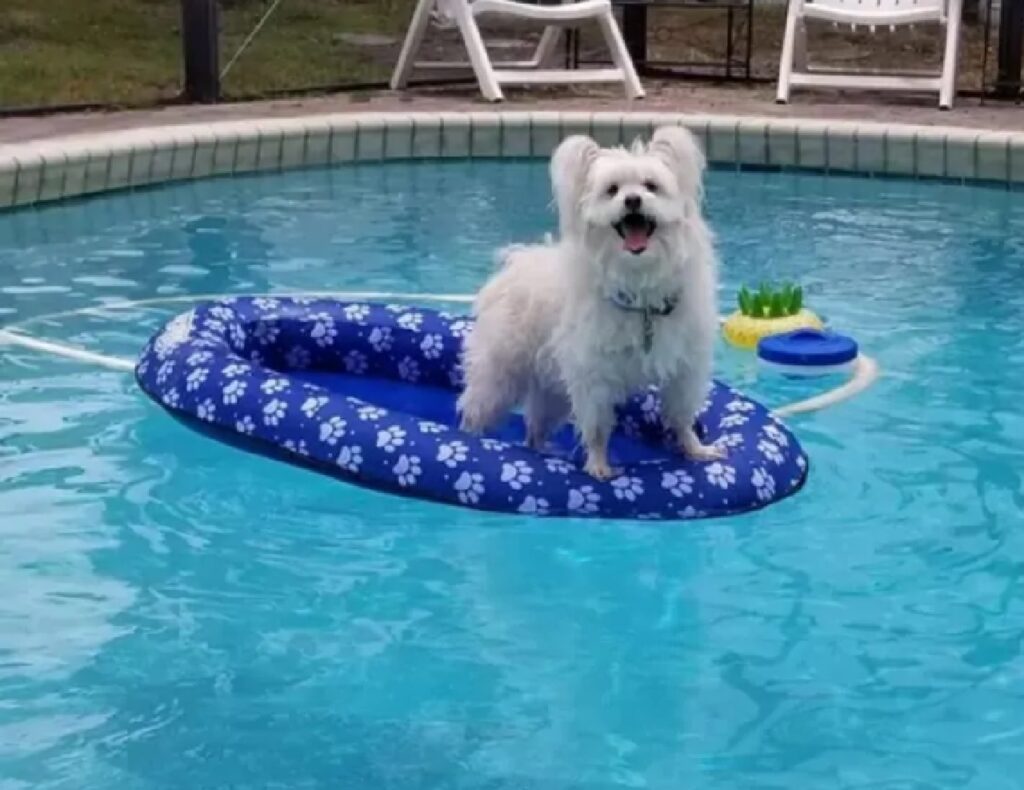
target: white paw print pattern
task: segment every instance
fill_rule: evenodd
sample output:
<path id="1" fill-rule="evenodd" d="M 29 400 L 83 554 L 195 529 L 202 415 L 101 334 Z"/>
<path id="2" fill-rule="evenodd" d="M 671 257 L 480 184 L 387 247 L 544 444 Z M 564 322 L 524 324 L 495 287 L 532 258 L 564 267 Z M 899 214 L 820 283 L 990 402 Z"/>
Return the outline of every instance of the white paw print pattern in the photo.
<path id="1" fill-rule="evenodd" d="M 309 452 L 307 444 L 305 440 L 300 440 L 288 439 L 283 443 L 283 447 L 293 453 L 303 456 L 309 456 Z"/>
<path id="2" fill-rule="evenodd" d="M 761 467 L 757 467 L 752 471 L 751 482 L 755 489 L 756 495 L 759 500 L 763 502 L 769 501 L 775 497 L 776 483 L 774 477 Z"/>
<path id="3" fill-rule="evenodd" d="M 519 513 L 533 515 L 545 515 L 549 513 L 550 509 L 549 503 L 546 499 L 527 495 L 517 509 Z"/>
<path id="4" fill-rule="evenodd" d="M 233 378 L 248 374 L 252 369 L 250 365 L 245 363 L 231 363 L 223 368 L 223 375 L 229 378 Z"/>
<path id="5" fill-rule="evenodd" d="M 624 475 L 616 478 L 611 481 L 613 492 L 616 499 L 633 502 L 644 493 L 642 482 L 639 478 Z"/>
<path id="6" fill-rule="evenodd" d="M 511 446 L 505 442 L 491 438 L 485 437 L 480 440 L 482 448 L 490 452 L 500 452 L 508 449 Z"/>
<path id="7" fill-rule="evenodd" d="M 415 331 L 419 330 L 423 320 L 422 314 L 415 312 L 407 312 L 400 315 L 397 320 L 397 324 L 401 327 L 408 330 Z"/>
<path id="8" fill-rule="evenodd" d="M 725 405 L 725 409 L 730 412 L 739 413 L 744 413 L 753 411 L 756 407 L 752 403 L 746 400 L 738 399 L 733 399 Z"/>
<path id="9" fill-rule="evenodd" d="M 784 432 L 774 425 L 768 424 L 763 429 L 765 436 L 780 447 L 788 447 L 788 440 Z"/>
<path id="10" fill-rule="evenodd" d="M 644 396 L 640 405 L 643 421 L 648 424 L 654 424 L 659 422 L 661 408 L 660 399 L 656 393 L 649 391 Z"/>
<path id="11" fill-rule="evenodd" d="M 705 472 L 707 479 L 710 484 L 726 490 L 735 483 L 736 479 L 735 469 L 731 466 L 717 461 L 710 464 L 705 467 Z"/>
<path id="12" fill-rule="evenodd" d="M 222 400 L 225 405 L 233 405 L 238 403 L 240 399 L 244 394 L 247 388 L 247 384 L 244 380 L 236 379 L 228 382 L 222 389 Z"/>
<path id="13" fill-rule="evenodd" d="M 304 400 L 300 408 L 302 412 L 307 418 L 311 418 L 325 405 L 329 402 L 329 398 L 325 396 L 310 396 Z"/>
<path id="14" fill-rule="evenodd" d="M 212 316 L 223 321 L 229 321 L 234 319 L 235 315 L 232 309 L 223 305 L 215 305 L 209 309 L 209 314 Z"/>
<path id="15" fill-rule="evenodd" d="M 210 351 L 200 350 L 192 353 L 186 358 L 186 364 L 191 367 L 195 367 L 207 363 L 212 359 L 213 355 Z"/>
<path id="16" fill-rule="evenodd" d="M 748 421 L 748 417 L 743 413 L 739 412 L 735 412 L 726 415 L 719 420 L 719 428 L 732 428 L 739 427 L 746 424 Z"/>
<path id="17" fill-rule="evenodd" d="M 757 448 L 764 458 L 772 462 L 777 465 L 781 465 L 784 461 L 784 457 L 778 445 L 765 439 L 763 439 L 758 442 Z"/>
<path id="18" fill-rule="evenodd" d="M 216 405 L 211 398 L 207 398 L 197 405 L 197 416 L 202 420 L 212 422 L 216 416 Z"/>
<path id="19" fill-rule="evenodd" d="M 329 314 L 323 313 L 319 313 L 312 316 L 313 322 L 310 332 L 310 338 L 321 348 L 332 346 L 337 336 L 337 329 L 333 320 Z"/>
<path id="20" fill-rule="evenodd" d="M 256 323 L 253 333 L 253 336 L 258 344 L 262 346 L 268 346 L 275 343 L 280 333 L 280 328 L 269 320 L 261 320 Z"/>
<path id="21" fill-rule="evenodd" d="M 351 446 L 345 446 L 340 449 L 336 462 L 339 467 L 353 473 L 357 473 L 363 463 L 362 448 L 356 444 Z"/>
<path id="22" fill-rule="evenodd" d="M 208 370 L 205 368 L 196 368 L 190 372 L 186 378 L 186 391 L 192 392 L 200 388 L 206 380 L 208 376 Z"/>
<path id="23" fill-rule="evenodd" d="M 693 477 L 683 470 L 678 470 L 674 472 L 663 472 L 661 483 L 662 488 L 668 491 L 672 496 L 680 498 L 692 493 L 695 481 Z"/>
<path id="24" fill-rule="evenodd" d="M 364 321 L 370 315 L 370 306 L 363 304 L 351 304 L 344 307 L 343 314 L 348 321 L 359 323 Z"/>
<path id="25" fill-rule="evenodd" d="M 189 340 L 194 328 L 195 315 L 194 311 L 188 311 L 170 321 L 154 342 L 154 350 L 158 358 L 162 359 Z"/>
<path id="26" fill-rule="evenodd" d="M 334 416 L 319 425 L 319 439 L 320 441 L 332 446 L 336 445 L 340 439 L 346 435 L 347 422 L 339 416 Z"/>
<path id="27" fill-rule="evenodd" d="M 449 324 L 449 331 L 452 336 L 460 339 L 465 337 L 472 330 L 472 322 L 466 319 L 458 319 Z"/>
<path id="28" fill-rule="evenodd" d="M 311 354 L 307 349 L 301 346 L 294 346 L 286 353 L 286 362 L 289 367 L 294 370 L 303 370 L 309 367 L 311 360 Z"/>
<path id="29" fill-rule="evenodd" d="M 263 406 L 263 421 L 266 426 L 277 426 L 283 418 L 287 410 L 287 403 L 280 399 L 275 398 Z"/>
<path id="30" fill-rule="evenodd" d="M 731 433 L 722 434 L 714 443 L 717 446 L 731 448 L 742 446 L 744 442 L 744 438 L 741 433 L 733 432 Z"/>
<path id="31" fill-rule="evenodd" d="M 380 419 L 385 416 L 386 416 L 387 412 L 385 409 L 373 406 L 367 405 L 366 406 L 362 406 L 357 409 L 357 414 L 360 420 L 365 421 L 371 421 Z"/>
<path id="32" fill-rule="evenodd" d="M 280 305 L 279 301 L 275 298 L 271 297 L 257 297 L 253 299 L 253 305 L 261 310 L 266 311 L 277 309 Z"/>
<path id="33" fill-rule="evenodd" d="M 283 378 L 271 378 L 261 384 L 260 389 L 265 394 L 271 395 L 281 393 L 289 388 L 289 382 Z"/>
<path id="34" fill-rule="evenodd" d="M 446 430 L 445 426 L 433 421 L 420 421 L 418 424 L 419 431 L 423 434 L 440 434 Z"/>
<path id="35" fill-rule="evenodd" d="M 355 375 L 361 375 L 366 372 L 368 365 L 368 360 L 365 354 L 357 350 L 353 349 L 346 354 L 343 360 L 343 363 L 346 371 Z"/>
<path id="36" fill-rule="evenodd" d="M 369 334 L 368 341 L 375 352 L 382 353 L 389 351 L 392 347 L 393 339 L 392 333 L 390 327 L 374 327 Z"/>
<path id="37" fill-rule="evenodd" d="M 549 458 L 545 458 L 545 465 L 549 472 L 562 475 L 567 475 L 573 470 L 573 466 L 565 460 L 558 458 Z"/>
<path id="38" fill-rule="evenodd" d="M 592 486 L 587 485 L 576 489 L 570 489 L 568 496 L 568 510 L 581 513 L 595 513 L 598 511 L 601 499 L 599 494 L 595 492 Z"/>
<path id="39" fill-rule="evenodd" d="M 156 380 L 158 385 L 165 384 L 175 369 L 175 365 L 173 360 L 166 360 L 158 367 Z"/>
<path id="40" fill-rule="evenodd" d="M 410 357 L 406 356 L 398 363 L 398 373 L 400 378 L 406 381 L 413 382 L 417 382 L 420 377 L 420 370 L 418 362 Z"/>
<path id="41" fill-rule="evenodd" d="M 464 471 L 456 481 L 454 486 L 458 500 L 464 504 L 478 504 L 485 491 L 482 474 Z"/>
<path id="42" fill-rule="evenodd" d="M 441 356 L 443 349 L 443 341 L 440 335 L 434 334 L 429 334 L 424 336 L 420 344 L 420 349 L 425 359 L 436 359 Z"/>
<path id="43" fill-rule="evenodd" d="M 255 423 L 251 415 L 246 414 L 235 422 L 235 428 L 237 432 L 246 435 L 251 435 L 255 429 Z"/>
<path id="44" fill-rule="evenodd" d="M 170 408 L 175 408 L 179 406 L 180 402 L 180 394 L 176 388 L 171 388 L 163 393 L 162 398 L 162 402 Z"/>
<path id="45" fill-rule="evenodd" d="M 405 444 L 406 432 L 398 426 L 391 426 L 377 432 L 376 446 L 386 452 L 393 452 L 398 448 Z"/>
<path id="46" fill-rule="evenodd" d="M 500 476 L 500 480 L 510 488 L 517 491 L 530 484 L 532 480 L 533 472 L 532 468 L 525 462 L 521 460 L 517 460 L 512 462 L 502 464 Z"/>
<path id="47" fill-rule="evenodd" d="M 401 454 L 392 469 L 400 486 L 405 487 L 414 485 L 422 473 L 419 457 Z"/>
<path id="48" fill-rule="evenodd" d="M 447 443 L 443 443 L 439 445 L 436 460 L 450 468 L 454 468 L 467 460 L 468 454 L 468 448 L 462 441 L 455 441 Z"/>
<path id="49" fill-rule="evenodd" d="M 229 339 L 234 348 L 239 348 L 243 346 L 247 338 L 246 334 L 241 324 L 237 322 L 231 322 L 228 326 Z"/>

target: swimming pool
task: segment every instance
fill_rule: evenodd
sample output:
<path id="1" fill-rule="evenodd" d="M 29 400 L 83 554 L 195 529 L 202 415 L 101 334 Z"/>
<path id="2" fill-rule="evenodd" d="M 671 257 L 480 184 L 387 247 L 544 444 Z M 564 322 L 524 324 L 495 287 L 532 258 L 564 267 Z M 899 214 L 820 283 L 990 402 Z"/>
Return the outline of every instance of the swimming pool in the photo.
<path id="1" fill-rule="evenodd" d="M 724 255 L 722 309 L 742 282 L 792 278 L 805 284 L 811 304 L 880 360 L 885 376 L 852 402 L 792 421 L 813 462 L 804 492 L 766 511 L 723 521 L 659 525 L 536 520 L 483 514 L 387 497 L 234 451 L 181 429 L 147 401 L 126 375 L 5 347 L 0 389 L 0 787 L 121 787 L 612 788 L 1018 787 L 1024 744 L 1024 538 L 1021 533 L 1024 358 L 1024 203 L 1017 192 L 919 182 L 722 171 L 709 177 L 709 211 Z M 293 290 L 469 292 L 486 276 L 495 245 L 535 238 L 553 227 L 545 165 L 535 161 L 379 164 L 192 183 L 0 215 L 0 321 L 11 323 L 118 299 Z M 37 333 L 115 355 L 132 356 L 159 322 L 183 306 L 174 303 L 28 324 Z M 748 358 L 722 346 L 719 373 L 771 405 L 812 393 L 815 385 L 758 377 Z"/>

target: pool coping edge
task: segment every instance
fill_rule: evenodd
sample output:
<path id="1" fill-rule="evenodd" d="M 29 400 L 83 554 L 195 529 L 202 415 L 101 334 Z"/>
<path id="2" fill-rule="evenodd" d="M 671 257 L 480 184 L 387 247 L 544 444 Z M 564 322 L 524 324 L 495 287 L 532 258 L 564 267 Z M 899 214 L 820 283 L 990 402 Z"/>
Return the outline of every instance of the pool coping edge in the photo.
<path id="1" fill-rule="evenodd" d="M 565 135 L 586 133 L 603 145 L 626 144 L 662 125 L 685 125 L 699 138 L 712 166 L 920 178 L 1011 186 L 1024 184 L 1024 133 L 910 125 L 669 113 L 520 111 L 516 112 L 342 113 L 147 127 L 59 137 L 0 145 L 0 210 L 135 187 L 209 177 L 379 161 L 458 158 L 546 158 Z"/>

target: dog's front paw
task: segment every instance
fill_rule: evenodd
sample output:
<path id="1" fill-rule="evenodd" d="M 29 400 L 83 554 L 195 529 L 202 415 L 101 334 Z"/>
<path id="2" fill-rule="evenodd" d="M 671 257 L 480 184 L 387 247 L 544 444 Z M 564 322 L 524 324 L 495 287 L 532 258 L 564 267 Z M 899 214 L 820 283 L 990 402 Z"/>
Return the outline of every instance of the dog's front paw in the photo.
<path id="1" fill-rule="evenodd" d="M 710 461 L 724 461 L 730 452 L 720 445 L 705 445 L 697 439 L 695 434 L 689 433 L 679 444 L 679 451 L 692 461 L 697 461 L 703 463 Z"/>
<path id="2" fill-rule="evenodd" d="M 612 467 L 606 459 L 599 459 L 589 458 L 584 467 L 584 471 L 591 476 L 600 481 L 607 481 L 619 476 L 620 472 Z"/>
<path id="3" fill-rule="evenodd" d="M 680 448 L 683 454 L 689 459 L 700 462 L 708 462 L 720 460 L 724 460 L 728 454 L 726 449 L 722 446 L 711 444 L 705 444 L 698 442 L 684 443 Z"/>

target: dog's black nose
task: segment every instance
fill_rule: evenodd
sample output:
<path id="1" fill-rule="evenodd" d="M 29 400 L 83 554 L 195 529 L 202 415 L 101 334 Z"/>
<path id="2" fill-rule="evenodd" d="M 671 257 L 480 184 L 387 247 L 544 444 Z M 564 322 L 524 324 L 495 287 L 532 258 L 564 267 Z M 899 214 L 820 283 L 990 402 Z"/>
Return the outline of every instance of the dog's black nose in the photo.
<path id="1" fill-rule="evenodd" d="M 624 200 L 624 204 L 627 210 L 634 212 L 638 212 L 642 204 L 642 200 L 640 196 L 636 195 L 628 195 Z"/>

